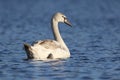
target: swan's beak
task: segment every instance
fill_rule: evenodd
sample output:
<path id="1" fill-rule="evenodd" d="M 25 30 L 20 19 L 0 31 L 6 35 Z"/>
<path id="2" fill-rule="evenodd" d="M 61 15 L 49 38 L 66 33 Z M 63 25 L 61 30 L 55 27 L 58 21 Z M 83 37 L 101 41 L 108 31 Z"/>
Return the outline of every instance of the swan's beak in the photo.
<path id="1" fill-rule="evenodd" d="M 66 20 L 65 18 L 64 23 L 72 27 L 71 23 L 70 23 L 67 18 Z"/>

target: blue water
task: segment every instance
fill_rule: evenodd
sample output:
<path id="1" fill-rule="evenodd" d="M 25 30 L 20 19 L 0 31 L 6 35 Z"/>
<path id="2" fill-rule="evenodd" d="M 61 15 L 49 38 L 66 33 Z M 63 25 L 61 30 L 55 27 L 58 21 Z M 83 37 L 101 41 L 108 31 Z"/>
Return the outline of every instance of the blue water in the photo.
<path id="1" fill-rule="evenodd" d="M 120 80 L 120 0 L 63 0 L 26 0 L 0 0 L 0 80 L 56 80 Z M 61 34 L 70 50 L 71 54 L 70 58 L 62 60 L 50 61 L 38 61 L 26 60 L 26 55 L 23 49 L 23 43 L 27 42 L 31 44 L 34 41 L 44 39 L 54 39 L 51 31 L 50 22 L 51 16 L 56 12 L 61 12 L 65 14 L 74 26 L 72 28 L 68 27 L 64 24 L 60 24 Z"/>

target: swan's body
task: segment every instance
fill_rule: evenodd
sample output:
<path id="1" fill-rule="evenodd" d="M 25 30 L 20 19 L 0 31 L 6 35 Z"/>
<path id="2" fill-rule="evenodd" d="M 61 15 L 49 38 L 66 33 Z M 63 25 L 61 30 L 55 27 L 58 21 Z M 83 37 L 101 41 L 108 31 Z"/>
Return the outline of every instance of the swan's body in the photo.
<path id="1" fill-rule="evenodd" d="M 57 13 L 53 16 L 52 21 L 52 28 L 55 40 L 45 40 L 36 42 L 31 46 L 28 44 L 24 44 L 24 47 L 27 54 L 28 59 L 35 59 L 40 60 L 53 59 L 66 58 L 70 57 L 70 53 L 68 48 L 64 42 L 59 32 L 58 23 L 61 22 L 65 23 L 71 26 L 71 25 L 68 21 L 66 17 L 66 16 L 61 13 Z"/>

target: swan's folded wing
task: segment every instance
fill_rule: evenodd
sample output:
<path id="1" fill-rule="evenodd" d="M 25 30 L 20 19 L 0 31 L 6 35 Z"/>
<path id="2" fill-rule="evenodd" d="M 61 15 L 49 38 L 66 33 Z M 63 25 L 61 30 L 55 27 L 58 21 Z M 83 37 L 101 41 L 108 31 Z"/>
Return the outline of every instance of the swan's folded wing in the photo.
<path id="1" fill-rule="evenodd" d="M 57 41 L 53 40 L 43 40 L 45 41 L 41 41 L 35 42 L 34 46 L 41 46 L 47 49 L 56 50 L 54 49 L 61 48 L 61 46 Z"/>

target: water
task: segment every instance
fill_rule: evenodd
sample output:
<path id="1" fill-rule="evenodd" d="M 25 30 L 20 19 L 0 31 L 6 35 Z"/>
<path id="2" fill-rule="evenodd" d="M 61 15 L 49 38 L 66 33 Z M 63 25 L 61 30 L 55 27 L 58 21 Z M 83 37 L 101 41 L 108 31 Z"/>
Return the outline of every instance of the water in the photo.
<path id="1" fill-rule="evenodd" d="M 54 1 L 48 0 L 45 1 L 43 0 L 0 0 L 0 80 L 21 80 L 21 78 L 24 80 L 120 80 L 120 14 L 120 0 L 90 0 L 92 1 L 84 0 L 72 0 L 60 1 L 52 0 Z M 27 58 L 25 52 L 23 49 L 23 43 L 26 42 L 31 43 L 36 40 L 45 39 L 53 39 L 50 25 L 50 21 L 51 17 L 54 13 L 59 11 L 66 14 L 68 18 L 74 26 L 72 28 L 68 27 L 64 24 L 60 24 L 61 34 L 69 48 L 71 53 L 71 57 L 69 59 L 52 61 L 41 61 L 23 60 Z"/>

